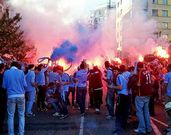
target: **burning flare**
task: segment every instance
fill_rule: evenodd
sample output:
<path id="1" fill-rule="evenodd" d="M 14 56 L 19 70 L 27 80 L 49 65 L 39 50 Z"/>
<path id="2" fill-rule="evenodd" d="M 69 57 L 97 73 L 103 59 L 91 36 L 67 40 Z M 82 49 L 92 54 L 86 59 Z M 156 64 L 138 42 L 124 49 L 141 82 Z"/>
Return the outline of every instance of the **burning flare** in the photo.
<path id="1" fill-rule="evenodd" d="M 67 67 L 67 65 L 64 59 L 60 59 L 57 61 L 58 65 L 62 66 L 65 70 Z"/>
<path id="2" fill-rule="evenodd" d="M 122 60 L 120 58 L 116 57 L 115 56 L 114 61 L 118 63 L 118 64 L 122 64 Z"/>
<path id="3" fill-rule="evenodd" d="M 142 62 L 144 61 L 144 57 L 141 55 L 140 54 L 138 59 L 141 63 Z"/>
<path id="4" fill-rule="evenodd" d="M 169 55 L 165 49 L 160 46 L 159 46 L 155 48 L 155 55 L 156 55 L 162 58 L 169 58 Z"/>

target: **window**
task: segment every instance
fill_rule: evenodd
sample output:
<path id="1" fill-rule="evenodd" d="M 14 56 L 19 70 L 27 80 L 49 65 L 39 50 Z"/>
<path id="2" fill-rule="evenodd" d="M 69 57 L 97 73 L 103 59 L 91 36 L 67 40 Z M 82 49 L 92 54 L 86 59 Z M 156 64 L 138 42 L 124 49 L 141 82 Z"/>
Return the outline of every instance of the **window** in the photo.
<path id="1" fill-rule="evenodd" d="M 168 15 L 168 10 L 162 10 L 162 15 L 163 17 L 167 17 Z"/>
<path id="2" fill-rule="evenodd" d="M 152 16 L 158 16 L 158 10 L 156 9 L 152 9 Z"/>
<path id="3" fill-rule="evenodd" d="M 163 0 L 163 4 L 166 5 L 167 5 L 168 1 L 167 0 Z"/>
<path id="4" fill-rule="evenodd" d="M 168 23 L 166 22 L 162 22 L 161 24 L 161 28 L 166 29 L 168 28 Z"/>
<path id="5" fill-rule="evenodd" d="M 157 2 L 157 0 L 152 0 L 152 4 L 156 4 Z"/>

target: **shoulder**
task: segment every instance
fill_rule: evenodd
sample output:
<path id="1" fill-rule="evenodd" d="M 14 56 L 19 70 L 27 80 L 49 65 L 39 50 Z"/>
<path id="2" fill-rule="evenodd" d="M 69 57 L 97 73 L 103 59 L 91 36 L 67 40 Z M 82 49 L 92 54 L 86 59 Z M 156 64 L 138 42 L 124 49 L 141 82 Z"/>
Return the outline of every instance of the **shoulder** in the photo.
<path id="1" fill-rule="evenodd" d="M 68 73 L 64 73 L 63 76 L 65 78 L 69 78 L 69 74 Z"/>
<path id="2" fill-rule="evenodd" d="M 118 74 L 117 77 L 118 79 L 122 79 L 123 77 L 123 75 L 122 74 Z"/>
<path id="3" fill-rule="evenodd" d="M 107 72 L 107 74 L 112 74 L 113 73 L 112 69 L 108 69 Z"/>
<path id="4" fill-rule="evenodd" d="M 4 74 L 8 74 L 10 71 L 10 69 L 6 69 L 8 70 L 5 70 Z"/>

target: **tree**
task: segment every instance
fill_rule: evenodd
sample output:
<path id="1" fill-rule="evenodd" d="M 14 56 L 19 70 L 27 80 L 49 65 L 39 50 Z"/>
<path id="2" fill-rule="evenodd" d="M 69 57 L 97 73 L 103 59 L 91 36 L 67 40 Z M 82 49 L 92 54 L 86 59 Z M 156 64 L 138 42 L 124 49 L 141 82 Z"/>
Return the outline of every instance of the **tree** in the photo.
<path id="1" fill-rule="evenodd" d="M 16 60 L 21 61 L 22 61 L 26 62 L 28 54 L 32 54 L 34 56 L 30 56 L 33 58 L 34 57 L 36 53 L 36 49 L 34 45 L 28 40 L 24 37 L 24 30 L 23 32 L 20 28 L 19 22 L 20 22 L 22 18 L 20 14 L 18 13 L 13 17 L 11 17 L 10 18 L 8 9 L 7 9 L 3 16 L 0 20 L 0 54 L 3 58 L 4 55 L 8 55 L 13 56 Z"/>

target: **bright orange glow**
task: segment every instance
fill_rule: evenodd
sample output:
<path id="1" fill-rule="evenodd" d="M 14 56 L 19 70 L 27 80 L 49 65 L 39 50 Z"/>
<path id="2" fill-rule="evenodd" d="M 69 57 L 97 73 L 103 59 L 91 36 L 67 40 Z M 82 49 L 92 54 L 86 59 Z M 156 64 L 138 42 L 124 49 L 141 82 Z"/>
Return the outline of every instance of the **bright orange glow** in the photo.
<path id="1" fill-rule="evenodd" d="M 64 59 L 59 59 L 57 62 L 57 64 L 61 66 L 65 69 L 67 68 L 67 65 Z"/>
<path id="2" fill-rule="evenodd" d="M 103 60 L 101 58 L 97 57 L 95 59 L 91 60 L 87 60 L 87 63 L 91 69 L 94 65 L 95 66 L 102 67 L 103 64 L 102 63 Z"/>
<path id="3" fill-rule="evenodd" d="M 122 60 L 120 58 L 116 57 L 115 56 L 114 61 L 120 64 L 122 64 Z"/>
<path id="4" fill-rule="evenodd" d="M 162 58 L 169 58 L 169 55 L 165 49 L 160 46 L 159 46 L 155 48 L 155 54 L 158 56 Z"/>
<path id="5" fill-rule="evenodd" d="M 141 63 L 142 62 L 144 61 L 144 57 L 141 55 L 140 54 L 138 59 Z"/>
<path id="6" fill-rule="evenodd" d="M 98 66 L 98 67 L 102 65 L 101 60 L 97 58 L 96 58 L 94 62 L 94 66 Z"/>

